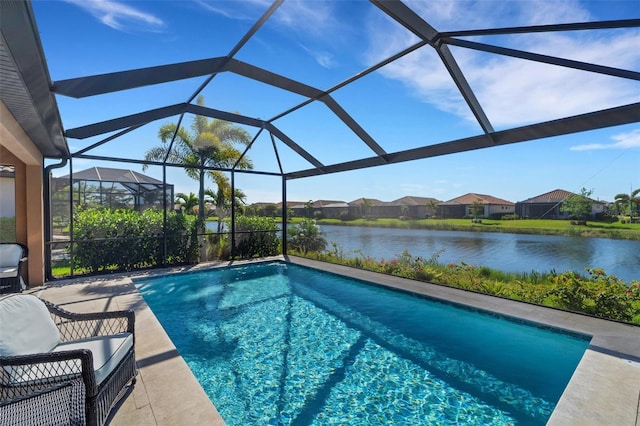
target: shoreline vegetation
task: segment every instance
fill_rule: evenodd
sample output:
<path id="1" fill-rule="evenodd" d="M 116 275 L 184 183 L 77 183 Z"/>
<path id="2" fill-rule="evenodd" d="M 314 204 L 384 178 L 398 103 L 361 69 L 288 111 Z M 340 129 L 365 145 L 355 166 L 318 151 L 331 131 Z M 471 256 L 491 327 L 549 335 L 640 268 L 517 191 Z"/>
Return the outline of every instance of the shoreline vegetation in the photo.
<path id="1" fill-rule="evenodd" d="M 427 283 L 447 286 L 519 301 L 586 314 L 597 317 L 629 323 L 640 326 L 640 281 L 632 280 L 628 283 L 597 268 L 587 268 L 584 275 L 570 270 L 560 273 L 553 271 L 542 273 L 537 272 L 509 273 L 482 266 L 469 265 L 463 262 L 442 264 L 437 261 L 438 253 L 428 259 L 413 256 L 407 252 L 390 259 L 377 260 L 369 257 L 345 257 L 335 245 L 333 251 L 301 253 L 297 251 L 291 254 L 312 259 L 420 281 Z"/>
<path id="2" fill-rule="evenodd" d="M 407 219 L 407 220 L 391 218 L 342 220 L 338 219 L 324 219 L 320 218 L 315 220 L 318 225 L 352 226 L 369 227 L 416 229 L 481 232 L 494 232 L 524 234 L 553 235 L 576 237 L 601 238 L 635 240 L 640 241 L 640 223 L 605 222 L 595 221 L 587 221 L 582 225 L 572 224 L 570 220 L 536 219 L 502 220 L 488 219 Z M 288 218 L 289 223 L 296 224 L 309 219 L 298 217 Z"/>

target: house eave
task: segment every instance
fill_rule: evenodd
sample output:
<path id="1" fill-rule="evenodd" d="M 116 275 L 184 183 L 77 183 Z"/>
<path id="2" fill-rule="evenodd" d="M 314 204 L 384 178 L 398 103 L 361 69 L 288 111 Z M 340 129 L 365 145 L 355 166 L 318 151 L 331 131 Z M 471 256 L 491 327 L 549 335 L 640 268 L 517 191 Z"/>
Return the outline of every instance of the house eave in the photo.
<path id="1" fill-rule="evenodd" d="M 55 158 L 70 158 L 70 153 L 63 132 L 63 128 L 55 96 L 50 90 L 51 82 L 40 38 L 38 33 L 32 8 L 29 2 L 9 0 L 2 0 L 0 4 L 0 86 L 0 99 L 44 157 Z"/>

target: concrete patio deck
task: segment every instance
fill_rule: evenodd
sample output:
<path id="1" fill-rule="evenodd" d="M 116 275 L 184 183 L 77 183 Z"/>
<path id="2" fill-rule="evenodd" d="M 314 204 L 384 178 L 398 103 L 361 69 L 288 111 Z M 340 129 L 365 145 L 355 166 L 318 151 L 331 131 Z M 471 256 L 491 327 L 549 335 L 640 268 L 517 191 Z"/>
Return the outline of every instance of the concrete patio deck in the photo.
<path id="1" fill-rule="evenodd" d="M 373 282 L 405 291 L 409 291 L 564 329 L 593 336 L 589 346 L 549 421 L 548 425 L 593 425 L 640 426 L 640 328 L 624 324 L 435 285 L 289 256 L 288 261 Z M 139 371 L 138 381 L 127 393 L 109 420 L 110 425 L 225 425 L 224 421 L 204 392 L 155 317 L 134 286 L 131 278 L 168 273 L 174 271 L 200 269 L 228 265 L 224 264 L 204 264 L 194 267 L 59 281 L 29 291 L 70 311 L 79 312 L 133 309 L 136 313 L 136 354 Z"/>

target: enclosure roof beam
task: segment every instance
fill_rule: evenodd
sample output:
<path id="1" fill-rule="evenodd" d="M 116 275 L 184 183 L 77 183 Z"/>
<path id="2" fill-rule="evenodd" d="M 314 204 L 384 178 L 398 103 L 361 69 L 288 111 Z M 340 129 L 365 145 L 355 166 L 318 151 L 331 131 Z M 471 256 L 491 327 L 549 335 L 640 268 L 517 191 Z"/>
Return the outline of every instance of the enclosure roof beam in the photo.
<path id="1" fill-rule="evenodd" d="M 462 37 L 477 36 L 498 35 L 525 34 L 547 32 L 575 31 L 582 30 L 614 29 L 640 27 L 640 19 L 628 19 L 624 20 L 619 20 L 601 21 L 574 23 L 526 26 L 485 29 L 467 30 L 442 32 L 437 35 L 434 42 L 443 37 Z"/>
<path id="2" fill-rule="evenodd" d="M 433 157 L 486 148 L 498 145 L 504 145 L 593 130 L 638 122 L 640 115 L 640 102 L 627 105 L 598 111 L 521 127 L 497 132 L 490 135 L 480 135 L 388 154 L 388 163 L 396 163 Z M 329 173 L 333 173 L 353 170 L 382 165 L 382 160 L 378 157 L 371 157 L 365 159 L 325 166 L 323 170 L 311 169 L 288 173 L 284 176 L 289 180 Z"/>
<path id="3" fill-rule="evenodd" d="M 629 79 L 640 80 L 640 72 L 599 65 L 534 53 L 476 42 L 448 37 L 441 38 L 443 43 L 476 50 L 497 54 L 554 65 L 613 76 Z"/>
<path id="4" fill-rule="evenodd" d="M 490 122 L 452 54 L 446 45 L 436 43 L 437 31 L 410 8 L 399 0 L 369 0 L 376 6 L 389 16 L 421 39 L 428 41 L 438 54 L 465 101 L 486 135 L 493 132 L 493 128 Z"/>
<path id="5" fill-rule="evenodd" d="M 118 138 L 144 125 L 145 124 L 140 124 L 125 129 L 115 134 L 103 139 L 102 140 L 80 150 L 71 155 L 76 155 L 83 154 L 106 143 L 110 141 Z"/>
<path id="6" fill-rule="evenodd" d="M 363 141 L 364 141 L 371 150 L 379 156 L 383 156 L 387 154 L 385 150 L 355 121 L 330 95 L 326 95 L 320 99 L 329 109 Z"/>
<path id="7" fill-rule="evenodd" d="M 183 63 L 94 76 L 56 82 L 53 87 L 57 93 L 78 97 L 88 96 L 120 90 L 154 84 L 211 73 L 228 71 L 308 98 L 320 100 L 362 140 L 378 155 L 387 154 L 377 142 L 332 98 L 321 90 L 238 60 L 223 57 L 209 60 L 187 62 Z M 140 120 L 137 124 L 145 124 L 158 118 L 154 114 L 129 116 L 101 123 L 102 126 L 94 125 L 73 129 L 66 132 L 67 137 L 80 139 L 114 130 L 113 126 L 118 126 L 122 119 Z M 190 104 L 185 109 L 177 114 L 189 112 L 257 127 L 263 127 L 263 121 L 217 110 L 211 116 L 212 110 L 208 113 L 199 113 L 194 111 L 202 107 Z M 93 131 L 101 133 L 89 134 Z M 153 110 L 159 112 L 163 109 Z M 148 117 L 153 118 L 147 121 Z"/>
<path id="8" fill-rule="evenodd" d="M 65 133 L 67 137 L 81 139 L 122 129 L 137 126 L 170 116 L 185 113 L 191 113 L 241 124 L 261 128 L 265 128 L 274 134 L 295 152 L 302 156 L 306 160 L 317 167 L 322 168 L 323 164 L 291 139 L 275 126 L 271 123 L 249 117 L 192 104 L 177 104 L 172 106 L 148 111 L 123 117 L 69 130 Z M 78 158 L 81 156 L 73 156 Z"/>
<path id="9" fill-rule="evenodd" d="M 310 163 L 320 170 L 323 170 L 324 166 L 322 163 L 296 143 L 279 129 L 271 123 L 266 123 L 266 129 L 274 135 L 284 143 L 295 152 L 297 153 Z"/>
<path id="10" fill-rule="evenodd" d="M 64 135 L 69 138 L 82 139 L 130 127 L 142 125 L 160 119 L 180 114 L 185 110 L 187 104 L 182 103 L 146 111 L 144 112 L 121 117 L 67 130 Z"/>
<path id="11" fill-rule="evenodd" d="M 169 162 L 141 160 L 128 158 L 83 154 L 81 155 L 74 156 L 74 158 L 102 161 L 108 161 L 157 166 L 164 166 L 181 168 L 185 169 L 185 165 L 181 163 L 173 163 Z M 237 169 L 214 167 L 204 167 L 205 170 L 212 170 L 226 172 L 244 173 L 249 174 L 273 176 L 282 176 L 281 173 L 261 171 L 248 169 Z"/>
<path id="12" fill-rule="evenodd" d="M 51 90 L 58 94 L 76 98 L 80 98 L 142 87 L 152 85 L 218 73 L 229 60 L 225 57 L 214 58 L 178 63 L 116 72 L 56 81 L 52 85 Z"/>
<path id="13" fill-rule="evenodd" d="M 225 68 L 225 70 L 281 89 L 307 97 L 316 99 L 324 94 L 321 90 L 289 78 L 283 76 L 253 65 L 235 59 L 231 59 Z"/>
<path id="14" fill-rule="evenodd" d="M 184 112 L 192 113 L 196 115 L 209 117 L 254 127 L 263 128 L 265 125 L 265 121 L 237 114 L 223 111 L 199 105 L 191 104 L 186 104 Z"/>

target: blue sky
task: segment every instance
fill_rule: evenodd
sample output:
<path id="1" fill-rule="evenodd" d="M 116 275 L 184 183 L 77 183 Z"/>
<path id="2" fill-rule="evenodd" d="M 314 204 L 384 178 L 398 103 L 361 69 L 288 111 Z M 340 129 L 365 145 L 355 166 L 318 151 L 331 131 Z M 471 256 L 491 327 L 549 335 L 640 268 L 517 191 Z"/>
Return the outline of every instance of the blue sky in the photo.
<path id="1" fill-rule="evenodd" d="M 640 187 L 640 123 L 345 173 L 289 181 L 287 188 L 288 200 L 328 199 L 349 201 L 362 197 L 389 201 L 408 195 L 446 200 L 471 192 L 487 194 L 515 202 L 558 188 L 580 193 L 582 186 L 594 191 L 592 197 L 611 201 L 616 194 Z M 189 1 L 36 0 L 32 1 L 52 81 L 227 55 L 271 3 L 265 0 Z M 234 58 L 325 90 L 415 43 L 418 39 L 367 1 L 286 1 Z M 480 134 L 481 130 L 432 48 L 427 46 L 335 92 L 331 95 L 388 153 Z M 450 47 L 496 131 L 640 101 L 640 82 Z M 566 1 L 435 1 L 406 2 L 438 31 L 618 19 L 640 18 L 638 0 Z M 640 29 L 627 29 L 473 38 L 481 42 L 631 70 L 640 71 Z M 81 99 L 57 97 L 65 130 L 184 101 L 205 81 L 203 77 Z M 372 156 L 372 151 L 323 104 L 315 102 L 273 123 L 326 165 Z M 203 92 L 207 106 L 267 120 L 303 101 L 302 97 L 229 73 L 217 75 Z M 162 124 L 178 121 L 176 116 L 148 124 L 90 152 L 96 155 L 142 159 L 148 149 L 159 144 L 157 132 Z M 280 201 L 280 178 L 238 174 L 235 183 L 248 195 L 248 202 Z M 263 132 L 248 154 L 257 169 L 277 172 L 278 168 L 270 138 Z M 278 140 L 278 152 L 285 172 L 307 169 L 310 165 Z M 169 170 L 168 181 L 180 192 L 197 192 L 197 182 L 189 180 L 180 170 Z M 141 172 L 140 165 L 74 159 L 74 171 L 96 166 L 128 168 Z M 68 139 L 72 153 L 103 139 L 109 134 L 83 140 Z M 145 173 L 161 180 L 162 169 L 151 167 Z M 183 124 L 190 125 L 193 117 L 186 115 Z M 246 128 L 253 136 L 258 129 Z"/>

